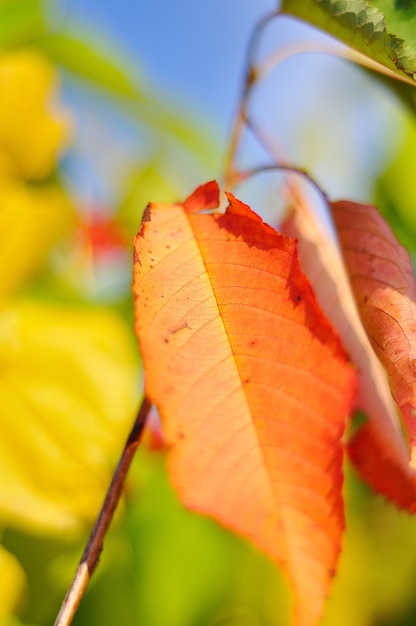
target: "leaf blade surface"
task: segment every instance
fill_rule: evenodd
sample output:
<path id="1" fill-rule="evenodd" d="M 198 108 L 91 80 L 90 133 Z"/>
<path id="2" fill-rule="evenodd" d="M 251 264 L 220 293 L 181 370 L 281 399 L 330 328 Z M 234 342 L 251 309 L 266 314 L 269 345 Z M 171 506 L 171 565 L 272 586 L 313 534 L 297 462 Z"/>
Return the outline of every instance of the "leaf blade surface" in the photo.
<path id="1" fill-rule="evenodd" d="M 181 205 L 154 205 L 149 208 L 135 243 L 135 274 L 136 326 L 146 373 L 146 392 L 159 409 L 167 439 L 172 447 L 169 472 L 185 505 L 210 515 L 253 541 L 283 567 L 294 585 L 297 625 L 314 624 L 318 620 L 337 561 L 344 521 L 342 495 L 342 435 L 354 392 L 354 376 L 337 336 L 318 308 L 310 286 L 299 268 L 295 241 L 274 231 L 246 206 L 229 195 L 230 204 L 225 215 L 198 212 L 213 206 L 216 187 L 211 183 Z"/>

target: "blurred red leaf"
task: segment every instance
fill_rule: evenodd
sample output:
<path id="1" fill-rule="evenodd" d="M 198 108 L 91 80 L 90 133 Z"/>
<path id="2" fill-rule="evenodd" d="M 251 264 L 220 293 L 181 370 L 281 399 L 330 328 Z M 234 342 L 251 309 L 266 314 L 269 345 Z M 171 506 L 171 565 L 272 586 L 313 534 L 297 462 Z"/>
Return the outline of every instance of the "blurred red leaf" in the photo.
<path id="1" fill-rule="evenodd" d="M 78 228 L 78 236 L 82 244 L 92 252 L 93 256 L 99 257 L 108 254 L 116 254 L 127 250 L 129 245 L 129 238 L 127 234 L 115 219 L 94 211 L 90 216 L 80 217 Z"/>
<path id="2" fill-rule="evenodd" d="M 171 447 L 170 474 L 185 505 L 205 513 L 249 538 L 283 566 L 295 589 L 296 624 L 311 626 L 321 617 L 324 600 L 336 567 L 344 523 L 342 491 L 342 433 L 355 393 L 355 376 L 336 335 L 318 307 L 310 285 L 300 270 L 295 241 L 267 226 L 250 208 L 229 195 L 229 206 L 225 214 L 201 212 L 218 205 L 218 189 L 215 182 L 201 187 L 182 205 L 149 205 L 135 243 L 134 289 L 136 312 L 136 326 L 146 373 L 146 393 L 158 407 L 167 440 Z"/>

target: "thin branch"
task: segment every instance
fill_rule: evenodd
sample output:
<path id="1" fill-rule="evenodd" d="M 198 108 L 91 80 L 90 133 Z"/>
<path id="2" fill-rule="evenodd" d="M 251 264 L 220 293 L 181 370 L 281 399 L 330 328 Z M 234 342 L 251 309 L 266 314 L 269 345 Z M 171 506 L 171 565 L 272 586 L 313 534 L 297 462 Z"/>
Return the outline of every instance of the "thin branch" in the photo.
<path id="1" fill-rule="evenodd" d="M 310 40 L 303 40 L 305 41 L 289 44 L 279 49 L 274 51 L 266 58 L 262 62 L 255 70 L 256 81 L 262 81 L 279 65 L 286 60 L 302 54 L 313 53 L 322 54 L 341 59 L 376 73 L 401 82 L 414 88 L 416 83 L 408 77 L 399 75 L 394 71 L 362 53 L 339 42 L 327 43 L 322 41 Z"/>
<path id="2" fill-rule="evenodd" d="M 128 437 L 99 514 L 81 559 L 72 583 L 63 602 L 60 612 L 55 622 L 55 626 L 69 626 L 72 621 L 94 571 L 98 564 L 103 547 L 104 538 L 108 529 L 121 496 L 123 487 L 127 474 L 142 435 L 146 419 L 151 407 L 151 403 L 145 395 L 140 407 L 132 429 Z"/>
<path id="3" fill-rule="evenodd" d="M 278 170 L 296 172 L 305 177 L 317 191 L 327 204 L 329 199 L 327 194 L 314 179 L 306 171 L 301 168 L 296 168 L 285 164 L 284 156 L 278 148 L 275 141 L 271 141 L 267 133 L 263 132 L 258 125 L 255 124 L 247 117 L 247 127 L 253 134 L 261 146 L 270 156 L 274 163 L 274 167 Z M 301 199 L 303 195 L 300 190 L 298 185 L 294 184 L 287 176 L 284 179 L 285 185 L 296 204 L 300 203 Z M 262 168 L 253 168 L 252 171 L 255 175 Z M 269 166 L 269 170 L 272 168 Z"/>
<path id="4" fill-rule="evenodd" d="M 279 160 L 278 162 L 254 167 L 243 171 L 235 172 L 235 184 L 239 184 L 243 183 L 250 178 L 258 174 L 270 172 L 285 172 L 299 175 L 310 183 L 310 185 L 316 189 L 320 196 L 328 203 L 328 197 L 326 193 L 319 184 L 305 169 L 289 164 L 283 162 Z"/>
<path id="5" fill-rule="evenodd" d="M 252 33 L 248 48 L 245 66 L 246 72 L 243 83 L 242 92 L 238 104 L 238 108 L 234 120 L 231 132 L 228 151 L 225 159 L 224 170 L 224 188 L 231 191 L 236 183 L 236 175 L 235 160 L 237 155 L 237 151 L 247 122 L 247 111 L 249 98 L 251 94 L 252 87 L 257 81 L 257 72 L 254 65 L 254 61 L 263 32 L 270 22 L 282 14 L 278 10 L 268 14 L 258 22 Z"/>

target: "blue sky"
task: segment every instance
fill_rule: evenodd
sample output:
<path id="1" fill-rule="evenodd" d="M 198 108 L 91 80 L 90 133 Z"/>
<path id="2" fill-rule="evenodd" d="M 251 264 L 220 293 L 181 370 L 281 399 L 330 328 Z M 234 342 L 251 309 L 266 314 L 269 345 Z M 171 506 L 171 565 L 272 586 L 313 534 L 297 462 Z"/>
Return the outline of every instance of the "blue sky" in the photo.
<path id="1" fill-rule="evenodd" d="M 117 2 L 106 0 L 67 0 L 67 14 L 89 29 L 101 34 L 116 45 L 131 61 L 141 67 L 149 81 L 179 101 L 211 118 L 225 130 L 228 126 L 239 91 L 247 43 L 254 24 L 266 13 L 274 9 L 274 2 L 269 0 L 212 0 L 208 3 L 189 0 L 150 0 L 145 1 L 121 0 Z"/>
<path id="2" fill-rule="evenodd" d="M 133 66 L 137 66 L 149 83 L 187 114 L 198 116 L 215 129 L 223 151 L 226 143 L 233 114 L 239 97 L 248 41 L 253 28 L 257 21 L 276 6 L 272 0 L 214 0 L 203 2 L 188 0 L 115 1 L 103 0 L 66 0 L 66 16 L 111 43 Z M 371 170 L 382 162 L 387 151 L 386 119 L 392 116 L 392 103 L 368 78 L 343 62 L 318 55 L 304 55 L 285 62 L 273 75 L 271 81 L 259 88 L 254 104 L 257 117 L 271 137 L 276 137 L 288 160 L 308 169 L 331 195 L 366 200 L 366 181 Z M 284 45 L 294 39 L 316 37 L 316 33 L 290 20 L 284 20 L 268 29 L 264 46 L 267 50 Z M 211 178 L 212 172 L 206 172 L 206 179 Z"/>

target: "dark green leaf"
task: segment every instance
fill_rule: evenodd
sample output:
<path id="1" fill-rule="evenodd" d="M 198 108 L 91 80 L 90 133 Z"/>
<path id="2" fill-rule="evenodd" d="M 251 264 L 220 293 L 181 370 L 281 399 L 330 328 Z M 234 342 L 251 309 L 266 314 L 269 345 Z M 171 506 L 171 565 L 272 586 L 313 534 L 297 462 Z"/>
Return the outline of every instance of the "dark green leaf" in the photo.
<path id="1" fill-rule="evenodd" d="M 416 9 L 413 0 L 398 0 L 394 2 L 387 0 L 379 0 L 371 3 L 364 0 L 282 0 L 282 11 L 300 18 L 320 28 L 402 76 L 416 80 Z"/>

